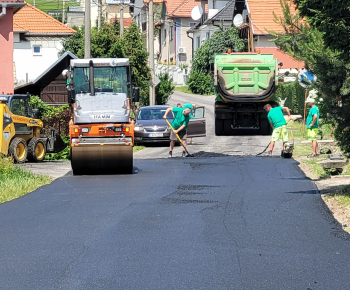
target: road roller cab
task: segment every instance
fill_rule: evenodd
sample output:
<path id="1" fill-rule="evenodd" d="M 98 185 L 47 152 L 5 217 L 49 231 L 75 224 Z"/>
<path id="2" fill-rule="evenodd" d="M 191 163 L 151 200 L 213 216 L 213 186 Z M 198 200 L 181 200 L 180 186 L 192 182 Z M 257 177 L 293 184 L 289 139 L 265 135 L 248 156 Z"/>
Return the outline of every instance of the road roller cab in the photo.
<path id="1" fill-rule="evenodd" d="M 43 124 L 41 120 L 37 119 L 37 112 L 29 106 L 30 95 L 0 95 L 0 150 L 1 154 L 6 156 L 11 155 L 16 163 L 23 163 L 28 160 L 30 161 L 39 162 L 44 160 L 46 153 L 54 153 L 59 152 L 65 148 L 66 146 L 60 136 L 58 136 L 53 128 L 50 136 L 45 136 L 40 134 Z"/>
<path id="2" fill-rule="evenodd" d="M 71 158 L 72 169 L 74 174 L 121 173 L 132 173 L 133 165 L 134 125 L 130 115 L 131 103 L 139 101 L 139 90 L 132 86 L 129 58 L 101 58 L 99 59 L 75 59 L 70 61 L 70 70 L 62 73 L 67 76 L 67 86 L 69 99 L 72 109 L 72 119 L 70 123 Z"/>

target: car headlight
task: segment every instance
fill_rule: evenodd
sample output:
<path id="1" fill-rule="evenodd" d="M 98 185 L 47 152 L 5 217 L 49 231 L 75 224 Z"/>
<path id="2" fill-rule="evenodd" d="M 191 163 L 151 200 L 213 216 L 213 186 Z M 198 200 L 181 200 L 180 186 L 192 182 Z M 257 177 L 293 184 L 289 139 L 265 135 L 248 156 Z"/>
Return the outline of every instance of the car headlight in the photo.
<path id="1" fill-rule="evenodd" d="M 139 126 L 135 126 L 134 129 L 134 131 L 143 131 L 143 127 Z"/>

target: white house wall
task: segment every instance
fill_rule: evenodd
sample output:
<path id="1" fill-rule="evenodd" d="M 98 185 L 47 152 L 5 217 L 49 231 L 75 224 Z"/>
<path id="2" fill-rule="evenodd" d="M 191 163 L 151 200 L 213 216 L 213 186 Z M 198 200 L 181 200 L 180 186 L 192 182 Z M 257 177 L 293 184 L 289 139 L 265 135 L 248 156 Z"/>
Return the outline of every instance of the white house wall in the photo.
<path id="1" fill-rule="evenodd" d="M 176 30 L 177 38 L 176 47 L 177 57 L 177 61 L 180 63 L 187 63 L 189 66 L 193 57 L 192 52 L 192 39 L 188 37 L 186 31 L 190 28 L 191 24 L 197 24 L 197 22 L 192 20 L 191 18 L 180 18 L 182 19 L 177 19 L 177 32 Z M 179 49 L 179 47 L 185 47 L 186 49 L 186 54 L 180 54 L 178 53 Z"/>
<path id="2" fill-rule="evenodd" d="M 275 43 L 272 41 L 271 40 L 275 37 L 268 35 L 259 35 L 254 37 L 254 47 L 276 47 Z"/>
<path id="3" fill-rule="evenodd" d="M 14 55 L 13 55 L 15 66 L 17 85 L 25 84 L 28 79 L 28 82 L 35 80 L 39 76 L 55 62 L 59 57 L 59 53 L 62 49 L 62 39 L 58 38 L 50 39 L 49 37 L 45 38 L 36 38 L 35 41 L 33 36 L 30 41 L 20 42 L 15 42 L 14 45 Z M 33 45 L 37 45 L 41 46 L 41 55 L 33 55 Z"/>
<path id="4" fill-rule="evenodd" d="M 161 28 L 160 41 L 160 48 L 158 42 L 158 47 L 157 47 L 160 54 L 160 60 L 163 62 L 168 62 L 175 61 L 175 33 L 174 26 L 170 26 L 170 21 L 165 21 Z M 169 38 L 169 33 L 170 27 L 173 31 L 173 38 L 171 41 Z M 166 32 L 166 37 L 165 34 L 165 30 Z"/>

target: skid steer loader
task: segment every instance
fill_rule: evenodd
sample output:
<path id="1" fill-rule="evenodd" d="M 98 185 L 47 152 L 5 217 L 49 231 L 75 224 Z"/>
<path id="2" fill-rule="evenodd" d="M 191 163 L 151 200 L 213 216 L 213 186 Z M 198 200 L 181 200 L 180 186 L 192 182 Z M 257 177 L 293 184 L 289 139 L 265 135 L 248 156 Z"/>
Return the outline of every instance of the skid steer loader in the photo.
<path id="1" fill-rule="evenodd" d="M 23 163 L 27 160 L 37 162 L 43 161 L 45 157 L 46 153 L 57 153 L 64 149 L 66 146 L 60 136 L 52 128 L 50 136 L 44 136 L 40 134 L 41 130 L 43 127 L 43 122 L 37 118 L 37 111 L 32 109 L 29 104 L 30 94 L 25 95 L 0 95 L 0 154 L 7 156 L 12 156 L 16 163 Z"/>

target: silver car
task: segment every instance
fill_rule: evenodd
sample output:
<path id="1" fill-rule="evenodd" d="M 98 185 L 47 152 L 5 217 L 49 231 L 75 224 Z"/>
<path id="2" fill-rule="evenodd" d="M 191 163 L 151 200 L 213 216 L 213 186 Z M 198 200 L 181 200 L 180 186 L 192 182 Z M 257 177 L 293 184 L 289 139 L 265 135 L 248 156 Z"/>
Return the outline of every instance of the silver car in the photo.
<path id="1" fill-rule="evenodd" d="M 170 141 L 170 135 L 171 129 L 163 118 L 165 111 L 171 106 L 163 105 L 156 105 L 154 106 L 149 106 L 141 107 L 138 112 L 136 118 L 134 129 L 135 143 L 168 142 Z M 205 137 L 206 133 L 204 111 L 204 107 L 197 107 L 194 109 L 192 109 L 190 122 L 188 127 L 187 134 L 189 138 L 196 137 Z M 168 121 L 171 123 L 174 117 L 172 111 L 168 115 Z"/>

